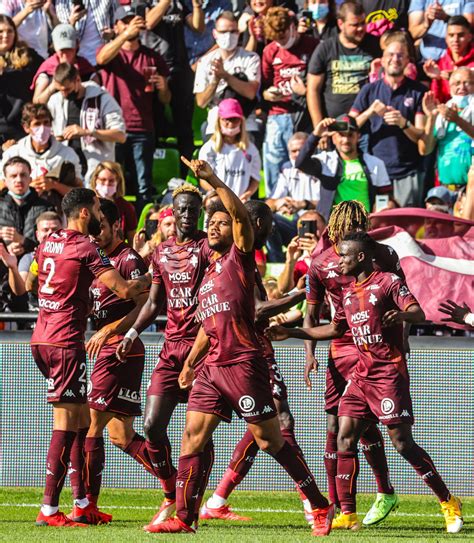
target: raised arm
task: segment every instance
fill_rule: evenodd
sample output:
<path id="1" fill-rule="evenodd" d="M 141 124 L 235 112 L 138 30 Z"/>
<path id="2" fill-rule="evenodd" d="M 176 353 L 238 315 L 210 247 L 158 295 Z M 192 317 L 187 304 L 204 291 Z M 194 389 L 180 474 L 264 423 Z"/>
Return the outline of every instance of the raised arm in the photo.
<path id="1" fill-rule="evenodd" d="M 248 252 L 252 251 L 254 243 L 254 233 L 249 214 L 244 204 L 236 194 L 222 181 L 217 177 L 208 163 L 201 160 L 196 160 L 188 161 L 183 155 L 181 159 L 194 173 L 197 178 L 204 180 L 215 189 L 224 206 L 232 219 L 233 235 L 234 242 L 238 249 L 244 252 Z"/>

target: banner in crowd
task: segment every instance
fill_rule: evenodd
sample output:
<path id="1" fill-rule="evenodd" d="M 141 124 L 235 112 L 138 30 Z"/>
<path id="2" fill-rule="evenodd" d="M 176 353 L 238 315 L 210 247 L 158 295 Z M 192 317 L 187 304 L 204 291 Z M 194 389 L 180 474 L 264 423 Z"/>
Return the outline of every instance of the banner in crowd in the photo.
<path id="1" fill-rule="evenodd" d="M 454 217 L 448 214 L 416 208 L 405 208 L 385 211 L 370 216 L 373 229 L 370 233 L 377 241 L 389 245 L 395 249 L 398 255 L 410 289 L 420 302 L 427 319 L 437 324 L 446 324 L 440 321 L 447 316 L 438 311 L 439 303 L 450 299 L 460 305 L 464 302 L 474 311 L 474 222 Z"/>

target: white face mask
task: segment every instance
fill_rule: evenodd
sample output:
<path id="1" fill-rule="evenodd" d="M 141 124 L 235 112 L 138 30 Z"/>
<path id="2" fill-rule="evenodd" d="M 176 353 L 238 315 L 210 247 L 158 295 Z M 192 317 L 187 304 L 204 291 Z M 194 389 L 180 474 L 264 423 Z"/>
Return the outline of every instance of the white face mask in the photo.
<path id="1" fill-rule="evenodd" d="M 216 43 L 220 49 L 227 51 L 232 51 L 237 48 L 238 42 L 239 34 L 230 32 L 220 33 L 216 31 L 216 35 L 215 39 Z"/>
<path id="2" fill-rule="evenodd" d="M 96 191 L 99 195 L 100 197 L 105 198 L 111 198 L 116 194 L 117 188 L 117 184 L 109 185 L 97 184 L 96 187 Z"/>
<path id="3" fill-rule="evenodd" d="M 294 169 L 296 161 L 296 160 L 291 158 L 289 159 L 291 160 L 289 160 L 291 164 L 291 165 Z"/>
<path id="4" fill-rule="evenodd" d="M 221 131 L 222 134 L 226 136 L 231 136 L 229 137 L 235 136 L 239 134 L 241 129 L 240 125 L 233 128 L 231 127 L 225 127 L 221 125 L 220 127 Z"/>
<path id="5" fill-rule="evenodd" d="M 41 145 L 45 145 L 49 141 L 51 134 L 51 126 L 41 125 L 39 126 L 33 127 L 30 129 L 31 135 L 31 139 L 37 143 Z"/>
<path id="6" fill-rule="evenodd" d="M 290 26 L 290 36 L 285 44 L 277 44 L 282 48 L 287 50 L 292 48 L 296 40 L 296 32 L 294 26 Z"/>

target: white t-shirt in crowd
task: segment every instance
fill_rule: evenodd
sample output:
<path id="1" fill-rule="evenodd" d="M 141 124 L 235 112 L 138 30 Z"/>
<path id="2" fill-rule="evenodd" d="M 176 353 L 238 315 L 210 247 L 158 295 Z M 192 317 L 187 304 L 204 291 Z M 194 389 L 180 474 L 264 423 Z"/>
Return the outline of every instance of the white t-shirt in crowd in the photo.
<path id="1" fill-rule="evenodd" d="M 224 144 L 221 150 L 218 154 L 214 148 L 214 141 L 208 140 L 201 148 L 199 152 L 199 159 L 207 161 L 220 179 L 240 197 L 248 188 L 251 178 L 259 180 L 260 176 L 261 162 L 260 156 L 258 151 L 254 144 L 250 143 L 247 150 L 243 151 L 234 145 Z"/>
<path id="2" fill-rule="evenodd" d="M 295 167 L 289 161 L 283 164 L 278 180 L 277 184 L 273 193 L 269 198 L 276 199 L 287 197 L 297 200 L 319 201 L 320 197 L 320 180 L 303 172 Z M 299 214 L 305 213 L 305 210 L 301 210 Z"/>
<path id="3" fill-rule="evenodd" d="M 245 74 L 247 81 L 255 81 L 259 83 L 261 78 L 260 62 L 260 58 L 257 53 L 247 51 L 240 47 L 238 47 L 232 56 L 224 60 L 223 65 L 225 70 L 232 75 L 241 74 Z M 216 49 L 201 57 L 197 64 L 193 92 L 196 94 L 204 91 L 214 78 L 211 69 L 211 64 L 213 60 L 221 56 L 221 49 Z M 221 78 L 217 86 L 215 95 L 210 104 L 211 107 L 208 115 L 208 123 L 206 134 L 213 134 L 215 129 L 215 125 L 217 118 L 217 107 L 212 107 L 217 105 L 219 100 L 216 97 L 226 88 L 227 84 L 225 80 Z M 246 126 L 248 131 L 254 131 L 258 129 L 253 112 L 246 120 Z"/>
<path id="4" fill-rule="evenodd" d="M 39 8 L 30 13 L 23 21 L 18 28 L 18 34 L 19 40 L 23 41 L 31 48 L 35 50 L 38 54 L 44 58 L 48 58 L 48 26 L 47 17 L 43 9 Z M 24 0 L 0 0 L 0 14 L 8 16 L 12 18 L 25 8 L 25 4 Z"/>

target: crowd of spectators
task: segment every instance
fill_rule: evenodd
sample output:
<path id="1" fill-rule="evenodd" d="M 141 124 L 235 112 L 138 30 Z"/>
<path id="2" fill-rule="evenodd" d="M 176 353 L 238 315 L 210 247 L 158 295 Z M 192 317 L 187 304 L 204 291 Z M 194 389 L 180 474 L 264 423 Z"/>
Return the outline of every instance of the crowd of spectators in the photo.
<path id="1" fill-rule="evenodd" d="M 74 187 L 89 186 L 101 197 L 114 201 L 120 212 L 123 238 L 148 258 L 159 242 L 174 234 L 174 220 L 169 205 L 169 191 L 190 175 L 181 162 L 162 202 L 156 179 L 156 148 L 173 147 L 188 159 L 195 155 L 209 162 L 216 172 L 243 200 L 263 198 L 274 212 L 274 228 L 265 251 L 257 256 L 258 267 L 264 272 L 268 262 L 285 264 L 277 279 L 268 278 L 268 290 L 275 298 L 296 287 L 335 203 L 356 198 L 371 212 L 384 208 L 423 207 L 474 221 L 474 170 L 472 166 L 474 127 L 474 2 L 467 0 L 254 0 L 97 0 L 0 0 L 0 304 L 15 312 L 31 306 L 23 289 L 34 248 L 48 232 L 62 225 L 61 198 Z M 205 206 L 216 196 L 204 181 L 194 180 L 205 194 Z M 315 223 L 311 231 L 299 236 L 301 220 Z M 425 236 L 441 236 L 449 234 L 425 228 Z"/>

